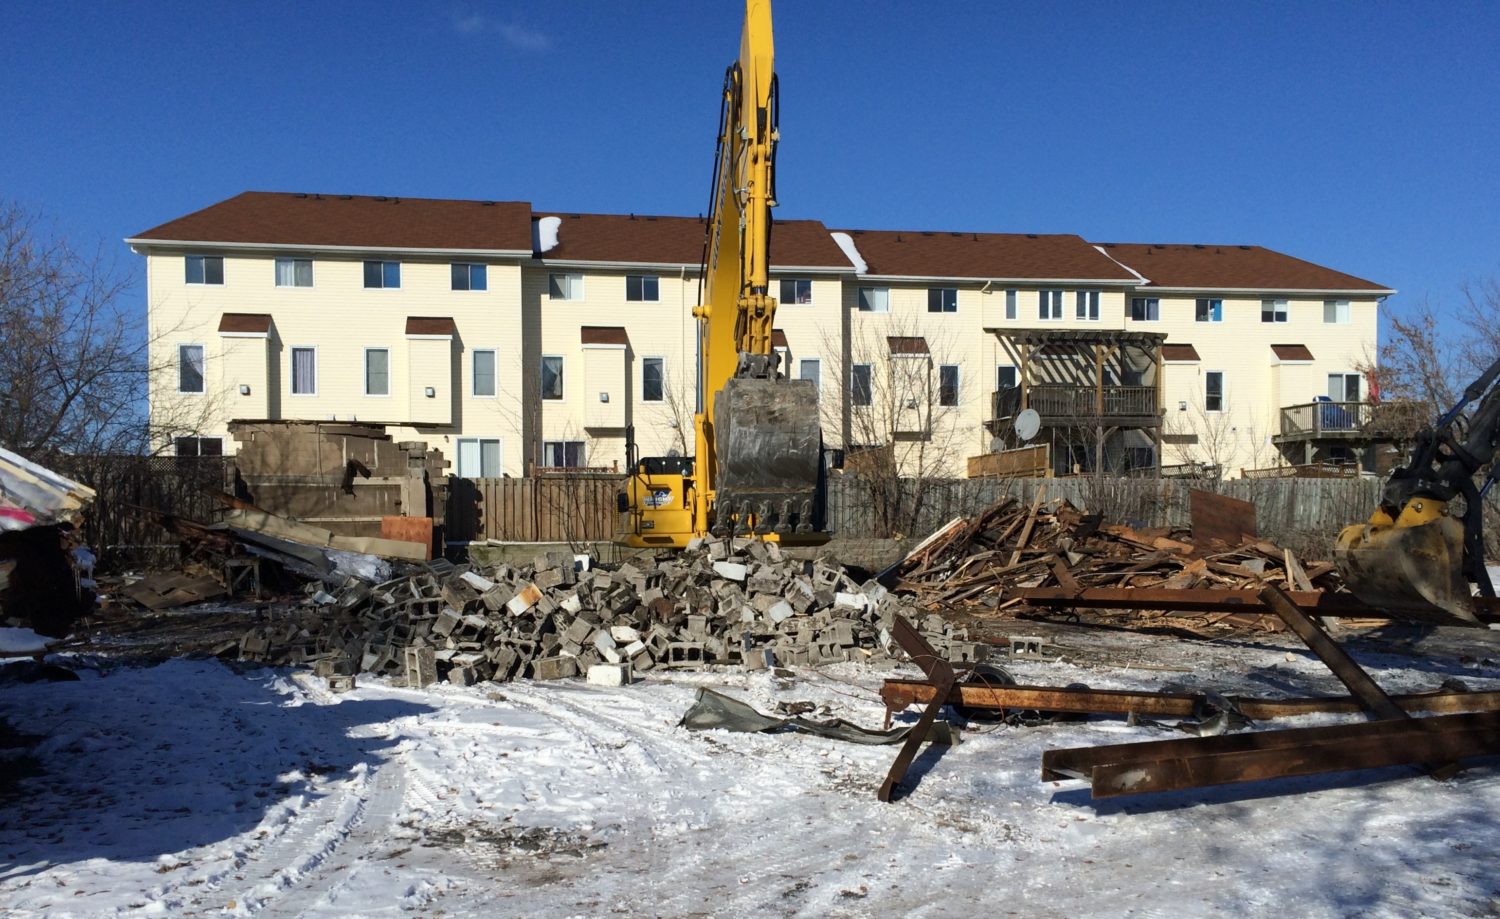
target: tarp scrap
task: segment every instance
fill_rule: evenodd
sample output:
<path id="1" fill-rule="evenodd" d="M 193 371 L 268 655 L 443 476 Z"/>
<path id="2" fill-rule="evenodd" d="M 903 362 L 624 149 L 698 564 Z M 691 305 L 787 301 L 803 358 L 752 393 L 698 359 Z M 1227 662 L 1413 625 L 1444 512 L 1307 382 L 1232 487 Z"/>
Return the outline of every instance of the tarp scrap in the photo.
<path id="1" fill-rule="evenodd" d="M 869 745 L 884 745 L 903 741 L 911 730 L 910 726 L 881 731 L 862 728 L 839 719 L 817 721 L 800 717 L 782 718 L 762 714 L 748 704 L 707 688 L 699 688 L 695 702 L 678 724 L 694 731 L 720 729 L 735 732 L 768 732 L 789 728 L 828 738 Z"/>

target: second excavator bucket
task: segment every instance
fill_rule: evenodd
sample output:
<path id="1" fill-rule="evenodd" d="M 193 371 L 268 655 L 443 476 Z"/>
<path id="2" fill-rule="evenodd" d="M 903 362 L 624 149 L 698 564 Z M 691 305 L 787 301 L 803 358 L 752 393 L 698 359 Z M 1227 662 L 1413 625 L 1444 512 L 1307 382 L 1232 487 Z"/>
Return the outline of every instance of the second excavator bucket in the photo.
<path id="1" fill-rule="evenodd" d="M 743 377 L 730 379 L 717 396 L 714 409 L 715 451 L 718 465 L 715 481 L 715 531 L 726 535 L 731 528 L 740 533 L 814 534 L 817 526 L 821 441 L 816 384 L 809 380 L 780 380 Z"/>
<path id="2" fill-rule="evenodd" d="M 1458 519 L 1444 516 L 1417 526 L 1357 524 L 1346 527 L 1339 535 L 1335 549 L 1335 562 L 1347 588 L 1358 598 L 1375 609 L 1395 613 L 1403 617 L 1444 624 L 1477 623 L 1470 587 L 1462 572 L 1463 548 L 1463 526 Z"/>

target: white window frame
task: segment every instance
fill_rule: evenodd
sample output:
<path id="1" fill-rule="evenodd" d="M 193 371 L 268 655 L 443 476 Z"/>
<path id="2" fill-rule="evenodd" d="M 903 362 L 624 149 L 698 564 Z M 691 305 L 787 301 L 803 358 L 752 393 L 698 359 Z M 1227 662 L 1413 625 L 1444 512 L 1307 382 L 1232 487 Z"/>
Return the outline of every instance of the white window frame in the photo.
<path id="1" fill-rule="evenodd" d="M 873 407 L 874 401 L 873 380 L 874 382 L 873 363 L 855 363 L 851 365 L 848 383 L 849 389 L 849 404 L 851 408 L 868 408 Z M 854 381 L 856 372 L 863 367 L 867 378 L 865 389 L 868 396 L 868 401 L 861 403 L 855 401 L 856 387 Z"/>
<path id="2" fill-rule="evenodd" d="M 1160 321 L 1160 297 L 1131 297 L 1129 318 L 1134 322 L 1155 322 Z M 1145 318 L 1135 318 L 1135 307 L 1137 302 L 1144 304 Z M 1154 306 L 1155 317 L 1151 315 L 1153 302 Z"/>
<path id="3" fill-rule="evenodd" d="M 1018 291 L 1015 289 L 1007 289 L 1005 292 L 1005 320 L 1016 320 L 1018 317 Z"/>
<path id="4" fill-rule="evenodd" d="M 859 287 L 857 291 L 857 311 L 875 314 L 890 314 L 890 287 Z M 875 308 L 874 300 L 868 298 L 867 294 L 873 295 L 877 293 L 881 295 L 878 299 L 883 301 L 881 308 Z"/>
<path id="5" fill-rule="evenodd" d="M 626 302 L 660 302 L 660 276 L 652 274 L 643 274 L 639 275 L 626 275 Z M 630 297 L 630 284 L 632 280 L 639 280 L 642 297 L 637 298 Z M 654 282 L 656 287 L 656 297 L 645 297 L 647 280 Z M 550 292 L 550 275 L 549 277 L 549 296 Z"/>
<path id="6" fill-rule="evenodd" d="M 551 272 L 548 276 L 548 299 L 561 302 L 569 302 L 582 301 L 584 297 L 584 275 L 579 272 Z M 566 290 L 564 296 L 553 296 L 554 282 L 557 278 L 565 281 Z"/>
<path id="7" fill-rule="evenodd" d="M 1357 388 L 1363 393 L 1366 387 L 1363 375 L 1355 371 L 1346 371 L 1344 372 L 1328 373 L 1325 378 L 1329 381 L 1336 377 L 1340 378 L 1341 395 L 1336 399 L 1331 391 L 1326 394 L 1333 402 L 1361 402 L 1362 398 L 1352 399 L 1348 398 L 1347 384 L 1350 377 L 1355 379 Z"/>
<path id="8" fill-rule="evenodd" d="M 320 372 L 319 345 L 290 345 L 288 349 L 288 394 L 294 397 L 314 397 L 319 394 Z M 309 392 L 297 392 L 295 388 L 295 353 L 300 350 L 310 350 L 313 354 L 313 389 Z"/>
<path id="9" fill-rule="evenodd" d="M 1227 411 L 1227 374 L 1221 370 L 1206 370 L 1204 374 L 1203 389 L 1203 404 L 1205 413 L 1220 414 Z M 1214 409 L 1209 407 L 1209 398 L 1208 379 L 1215 374 L 1219 375 L 1219 392 L 1220 408 Z"/>
<path id="10" fill-rule="evenodd" d="M 796 306 L 813 306 L 813 285 L 811 278 L 792 277 L 790 278 L 780 278 L 778 286 L 778 304 L 788 304 Z M 796 285 L 807 285 L 807 301 L 800 301 L 795 297 Z M 786 284 L 792 284 L 794 295 L 791 299 L 785 297 Z"/>
<path id="11" fill-rule="evenodd" d="M 564 355 L 554 354 L 544 354 L 540 356 L 540 361 L 537 369 L 538 375 L 537 379 L 539 387 L 539 393 L 541 401 L 549 403 L 566 403 L 566 359 Z M 558 373 L 560 394 L 556 397 L 548 397 L 541 390 L 542 377 L 541 377 L 545 363 L 550 358 L 555 358 L 559 363 L 559 369 Z"/>
<path id="12" fill-rule="evenodd" d="M 1352 308 L 1351 301 L 1347 299 L 1329 299 L 1324 301 L 1324 324 L 1349 324 L 1352 320 Z M 1333 318 L 1330 318 L 1330 309 L 1332 309 Z"/>
<path id="13" fill-rule="evenodd" d="M 497 478 L 504 475 L 504 437 L 471 436 L 455 438 L 455 476 L 462 478 Z M 480 457 L 480 475 L 469 476 L 463 474 L 462 461 L 463 447 L 464 443 L 474 443 L 479 445 Z M 490 442 L 496 443 L 497 461 L 497 467 L 495 476 L 483 476 L 483 452 L 484 444 Z"/>
<path id="14" fill-rule="evenodd" d="M 1219 323 L 1223 321 L 1223 298 L 1210 298 L 1195 298 L 1195 322 L 1212 323 Z M 1217 310 L 1214 309 L 1213 304 L 1218 304 Z M 1203 308 L 1206 303 L 1207 307 Z"/>
<path id="15" fill-rule="evenodd" d="M 361 282 L 363 290 L 400 290 L 402 286 L 403 263 L 395 259 L 364 259 L 361 264 Z M 380 265 L 381 285 L 372 287 L 365 283 L 364 272 L 367 266 L 372 263 Z M 384 269 L 387 264 L 393 264 L 397 266 L 397 283 L 393 286 L 385 285 Z"/>
<path id="16" fill-rule="evenodd" d="M 488 292 L 488 262 L 463 261 L 450 262 L 450 291 L 454 292 L 483 294 Z M 465 288 L 453 288 L 452 283 L 452 269 L 461 265 L 466 269 Z M 473 268 L 483 268 L 485 279 L 485 284 L 484 288 L 477 289 L 472 286 Z"/>
<path id="17" fill-rule="evenodd" d="M 498 366 L 498 349 L 482 348 L 472 350 L 470 361 L 470 395 L 475 398 L 488 399 L 498 398 L 500 393 Z M 482 353 L 489 353 L 492 357 L 492 383 L 494 392 L 486 394 L 477 391 L 477 356 Z"/>
<path id="18" fill-rule="evenodd" d="M 938 370 L 937 403 L 939 407 L 947 408 L 951 407 L 955 408 L 960 406 L 962 381 L 961 364 L 940 364 Z M 949 403 L 943 401 L 943 371 L 952 368 L 954 378 L 953 401 Z"/>
<path id="19" fill-rule="evenodd" d="M 279 289 L 313 289 L 315 285 L 315 278 L 314 259 L 307 257 L 286 256 L 274 258 L 273 275 L 274 286 Z M 293 263 L 292 273 L 293 279 L 293 284 L 280 284 L 280 265 L 285 262 Z M 309 283 L 304 285 L 295 283 L 297 272 L 296 263 L 306 262 L 308 266 L 308 275 Z"/>
<path id="20" fill-rule="evenodd" d="M 666 382 L 666 358 L 661 355 L 644 355 L 641 360 L 641 402 L 648 404 L 662 404 L 666 402 L 667 387 Z M 660 376 L 661 394 L 659 398 L 652 399 L 647 397 L 645 388 L 646 380 L 645 368 L 647 361 L 660 361 Z"/>
<path id="21" fill-rule="evenodd" d="M 176 390 L 179 394 L 186 395 L 201 396 L 206 394 L 207 389 L 206 366 L 206 346 L 201 343 L 178 343 L 177 350 L 177 364 L 178 378 Z M 182 378 L 183 350 L 187 348 L 195 348 L 199 349 L 200 362 L 199 367 L 200 378 L 202 387 L 198 390 L 182 390 Z"/>
<path id="22" fill-rule="evenodd" d="M 1283 298 L 1263 298 L 1261 302 L 1261 322 L 1268 324 L 1284 324 L 1289 322 L 1290 309 L 1288 300 Z M 1268 318 L 1267 305 L 1271 306 L 1270 318 Z"/>
<path id="23" fill-rule="evenodd" d="M 927 312 L 939 314 L 956 314 L 958 310 L 958 289 L 954 287 L 936 287 L 928 289 L 928 303 Z M 933 309 L 933 302 L 935 294 L 938 302 L 938 309 Z M 948 307 L 951 294 L 951 308 Z"/>
<path id="24" fill-rule="evenodd" d="M 365 397 L 386 398 L 391 396 L 391 349 L 387 347 L 380 347 L 368 346 L 363 349 L 364 357 L 363 375 L 364 379 L 364 393 Z M 369 357 L 372 352 L 384 352 L 386 356 L 386 393 L 374 393 L 369 390 Z"/>
<path id="25" fill-rule="evenodd" d="M 1064 291 L 1060 289 L 1043 289 L 1038 291 L 1038 321 L 1061 321 L 1063 317 L 1063 299 Z"/>
<path id="26" fill-rule="evenodd" d="M 1076 319 L 1083 321 L 1097 322 L 1101 319 L 1100 304 L 1100 290 L 1079 290 L 1075 292 Z"/>
<path id="27" fill-rule="evenodd" d="M 543 462 L 539 465 L 543 468 L 565 469 L 572 468 L 587 468 L 588 452 L 588 442 L 585 438 L 577 440 L 543 440 L 542 445 Z M 555 465 L 547 462 L 551 457 L 551 448 L 555 446 L 562 446 L 562 460 L 566 461 L 567 444 L 578 444 L 578 463 L 572 466 L 564 465 Z"/>
<path id="28" fill-rule="evenodd" d="M 224 259 L 223 255 L 188 254 L 184 255 L 184 284 L 191 286 L 224 286 Z M 202 272 L 204 280 L 200 281 L 192 281 L 187 279 L 187 264 L 195 259 L 203 261 Z M 217 283 L 208 280 L 207 266 L 208 260 L 217 260 L 219 264 L 219 273 L 220 279 Z"/>
<path id="29" fill-rule="evenodd" d="M 812 379 L 815 383 L 815 389 L 821 397 L 821 358 L 808 358 L 804 357 L 799 359 L 798 366 L 798 379 L 803 380 Z M 807 377 L 804 373 L 804 369 L 807 364 L 814 364 L 816 376 L 812 378 Z"/>

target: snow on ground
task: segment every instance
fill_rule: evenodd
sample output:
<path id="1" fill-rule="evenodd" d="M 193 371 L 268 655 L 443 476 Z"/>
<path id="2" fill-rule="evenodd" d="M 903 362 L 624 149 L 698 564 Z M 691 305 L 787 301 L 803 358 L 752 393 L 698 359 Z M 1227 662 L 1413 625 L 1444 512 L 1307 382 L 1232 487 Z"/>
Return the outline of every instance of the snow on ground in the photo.
<path id="1" fill-rule="evenodd" d="M 1485 915 L 1500 907 L 1492 853 L 1500 842 L 1500 771 L 1485 765 L 1442 784 L 1403 769 L 1092 802 L 1083 783 L 1038 780 L 1043 749 L 1175 736 L 1114 721 L 970 730 L 958 748 L 926 750 L 913 767 L 914 788 L 895 805 L 874 800 L 896 747 L 862 747 L 800 734 L 691 733 L 675 726 L 699 686 L 715 686 L 768 712 L 780 701 L 810 701 L 867 726 L 880 725 L 879 671 L 848 664 L 783 678 L 771 673 L 654 674 L 630 687 L 603 689 L 576 682 L 493 684 L 414 691 L 362 678 L 358 690 L 334 697 L 304 673 L 233 669 L 213 660 L 175 660 L 156 666 L 85 670 L 83 681 L 0 687 L 0 714 L 22 731 L 46 736 L 33 751 L 38 769 L 0 809 L 0 906 L 9 916 L 132 915 L 509 916 L 636 915 L 972 916 L 1271 915 L 1339 916 Z M 1240 637 L 1208 643 L 1075 628 L 1048 633 L 1074 662 L 1020 662 L 1010 667 L 1023 682 L 1299 695 L 1340 690 L 1323 666 L 1287 637 Z M 1389 691 L 1428 689 L 1453 676 L 1476 688 L 1500 688 L 1499 635 L 1440 629 L 1374 646 L 1353 642 L 1359 658 Z M 1291 724 L 1330 723 L 1334 715 L 1287 721 Z"/>

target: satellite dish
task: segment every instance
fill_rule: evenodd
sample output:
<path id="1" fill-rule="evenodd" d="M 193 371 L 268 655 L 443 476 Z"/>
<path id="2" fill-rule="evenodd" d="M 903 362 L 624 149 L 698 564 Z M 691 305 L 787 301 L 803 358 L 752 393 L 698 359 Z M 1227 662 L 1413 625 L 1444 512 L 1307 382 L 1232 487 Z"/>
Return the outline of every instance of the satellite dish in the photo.
<path id="1" fill-rule="evenodd" d="M 1040 416 L 1035 410 L 1027 408 L 1016 416 L 1014 423 L 1014 428 L 1016 435 L 1021 442 L 1027 442 L 1036 436 L 1040 428 Z"/>

